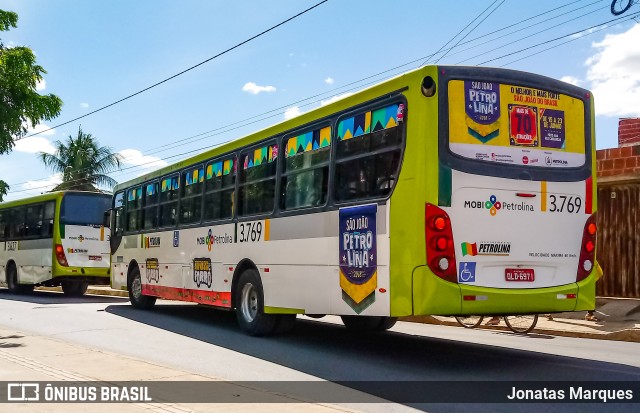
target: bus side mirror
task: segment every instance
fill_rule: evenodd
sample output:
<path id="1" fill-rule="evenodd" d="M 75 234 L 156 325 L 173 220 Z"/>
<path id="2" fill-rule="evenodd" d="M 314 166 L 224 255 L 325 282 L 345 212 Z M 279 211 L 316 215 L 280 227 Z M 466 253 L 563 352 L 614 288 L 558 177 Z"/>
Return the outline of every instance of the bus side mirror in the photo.
<path id="1" fill-rule="evenodd" d="M 106 228 L 110 228 L 111 214 L 111 209 L 104 211 L 102 226 Z"/>

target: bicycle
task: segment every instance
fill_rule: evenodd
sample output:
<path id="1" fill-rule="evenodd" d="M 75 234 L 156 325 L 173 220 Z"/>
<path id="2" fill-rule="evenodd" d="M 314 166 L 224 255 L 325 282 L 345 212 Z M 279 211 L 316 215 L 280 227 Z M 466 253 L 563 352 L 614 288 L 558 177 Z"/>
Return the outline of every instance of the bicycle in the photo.
<path id="1" fill-rule="evenodd" d="M 526 314 L 522 315 L 514 315 L 504 316 L 504 320 L 509 329 L 515 333 L 520 334 L 526 334 L 533 330 L 537 324 L 538 318 L 538 314 Z"/>
<path id="2" fill-rule="evenodd" d="M 462 326 L 466 328 L 475 328 L 479 326 L 482 322 L 484 318 L 483 316 L 469 315 L 467 316 L 455 316 L 456 321 Z"/>

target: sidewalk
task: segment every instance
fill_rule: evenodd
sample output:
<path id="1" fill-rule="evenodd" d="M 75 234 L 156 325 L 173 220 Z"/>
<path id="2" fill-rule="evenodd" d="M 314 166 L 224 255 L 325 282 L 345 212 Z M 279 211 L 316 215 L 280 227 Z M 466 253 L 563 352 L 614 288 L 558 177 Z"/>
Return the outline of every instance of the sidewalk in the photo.
<path id="1" fill-rule="evenodd" d="M 327 404 L 309 403 L 281 392 L 276 393 L 252 387 L 250 383 L 222 382 L 225 379 L 194 374 L 150 363 L 130 357 L 73 344 L 54 338 L 27 334 L 0 327 L 0 382 L 49 382 L 99 382 L 110 385 L 116 382 L 131 381 L 136 382 L 135 386 L 144 386 L 144 381 L 191 382 L 217 381 L 213 395 L 221 400 L 228 400 L 232 397 L 237 403 L 226 403 L 215 404 L 215 411 L 243 412 L 256 410 L 267 412 L 296 412 L 303 409 L 311 413 L 337 413 L 354 411 L 343 407 Z M 102 413 L 117 411 L 123 413 L 187 413 L 212 412 L 212 405 L 203 403 L 168 403 L 152 401 L 148 402 L 116 403 L 2 403 L 2 412 L 86 413 L 88 411 Z M 45 394 L 43 389 L 39 394 Z"/>
<path id="2" fill-rule="evenodd" d="M 548 320 L 546 315 L 540 315 L 536 327 L 530 334 L 542 334 L 571 337 L 636 342 L 640 342 L 640 299 L 606 298 L 598 297 L 596 301 L 596 310 L 595 315 L 599 321 L 585 321 L 586 311 L 551 314 L 554 320 Z M 462 328 L 453 317 L 429 316 L 425 317 L 406 317 L 404 321 L 420 322 L 434 324 L 456 326 Z M 497 330 L 510 331 L 502 319 L 498 326 L 487 326 L 483 324 L 491 318 L 487 316 L 479 328 Z"/>
<path id="3" fill-rule="evenodd" d="M 546 316 L 541 315 L 534 330 L 531 334 L 543 334 L 572 337 L 636 342 L 640 342 L 640 299 L 631 299 L 598 297 L 596 301 L 596 316 L 599 320 L 595 322 L 585 320 L 586 311 L 553 314 L 553 320 L 547 320 Z M 400 321 L 407 321 L 441 325 L 460 326 L 453 317 L 429 316 L 402 317 Z M 87 294 L 127 297 L 129 292 L 111 289 L 107 286 L 89 286 Z M 481 326 L 478 328 L 510 331 L 501 319 L 501 324 L 497 326 Z M 38 289 L 53 291 L 61 291 L 60 287 L 50 288 L 43 287 Z M 489 319 L 487 317 L 483 323 Z"/>

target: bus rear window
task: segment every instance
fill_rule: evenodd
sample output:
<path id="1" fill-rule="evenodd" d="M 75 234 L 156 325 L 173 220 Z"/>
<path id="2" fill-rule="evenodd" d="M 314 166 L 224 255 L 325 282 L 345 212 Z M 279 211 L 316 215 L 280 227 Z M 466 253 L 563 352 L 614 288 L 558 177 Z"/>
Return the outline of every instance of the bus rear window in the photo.
<path id="1" fill-rule="evenodd" d="M 104 212 L 110 208 L 111 201 L 111 197 L 107 195 L 76 194 L 72 193 L 64 195 L 61 206 L 60 219 L 63 224 L 86 225 L 102 225 Z"/>
<path id="2" fill-rule="evenodd" d="M 581 99 L 548 90 L 490 82 L 463 80 L 451 80 L 448 85 L 449 125 L 449 150 L 456 155 L 466 158 L 488 163 L 518 165 L 523 167 L 570 168 L 582 167 L 585 163 L 586 136 L 585 131 L 585 106 Z"/>

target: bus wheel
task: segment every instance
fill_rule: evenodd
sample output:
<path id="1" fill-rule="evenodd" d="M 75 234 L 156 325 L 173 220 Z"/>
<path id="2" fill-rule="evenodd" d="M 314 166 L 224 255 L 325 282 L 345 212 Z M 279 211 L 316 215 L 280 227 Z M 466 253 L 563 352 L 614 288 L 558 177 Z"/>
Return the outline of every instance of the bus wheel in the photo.
<path id="1" fill-rule="evenodd" d="M 138 270 L 137 265 L 132 271 L 128 281 L 128 288 L 129 298 L 131 303 L 135 308 L 142 309 L 149 309 L 153 307 L 156 301 L 156 297 L 142 295 L 142 283 L 139 268 Z"/>
<path id="2" fill-rule="evenodd" d="M 264 314 L 264 300 L 263 287 L 259 276 L 256 270 L 252 269 L 248 269 L 241 274 L 237 285 L 235 301 L 236 307 L 236 316 L 241 329 L 246 333 L 253 336 L 259 336 L 268 335 L 274 332 L 278 319 L 277 315 Z"/>
<path id="3" fill-rule="evenodd" d="M 80 297 L 86 293 L 88 287 L 88 283 L 84 282 L 65 281 L 61 283 L 62 290 L 65 295 L 73 297 Z"/>
<path id="4" fill-rule="evenodd" d="M 27 294 L 33 291 L 34 285 L 20 284 L 18 283 L 17 270 L 15 264 L 11 263 L 7 268 L 7 272 L 6 279 L 8 289 L 10 293 L 15 294 Z"/>
<path id="5" fill-rule="evenodd" d="M 343 323 L 347 329 L 360 332 L 373 331 L 384 331 L 389 329 L 395 325 L 397 318 L 393 317 L 375 316 L 341 316 Z"/>

